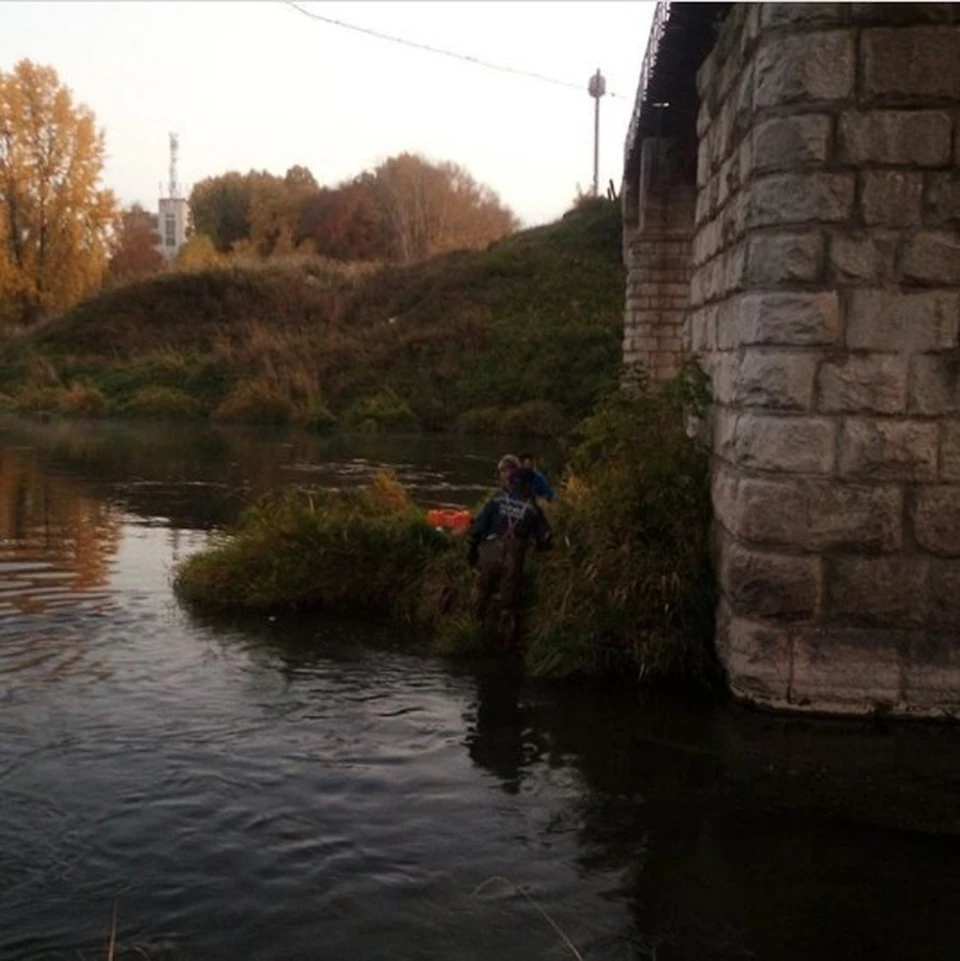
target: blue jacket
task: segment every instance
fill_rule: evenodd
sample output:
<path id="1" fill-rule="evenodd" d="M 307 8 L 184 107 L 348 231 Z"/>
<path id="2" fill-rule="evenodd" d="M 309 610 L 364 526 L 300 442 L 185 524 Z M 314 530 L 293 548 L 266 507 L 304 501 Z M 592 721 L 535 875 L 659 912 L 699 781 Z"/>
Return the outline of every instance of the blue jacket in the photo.
<path id="1" fill-rule="evenodd" d="M 473 521 L 469 532 L 468 539 L 471 550 L 475 550 L 483 540 L 492 537 L 502 536 L 512 531 L 517 538 L 532 538 L 539 547 L 547 546 L 551 537 L 550 526 L 542 512 L 532 501 L 526 501 L 510 492 L 502 490 L 491 497 Z"/>
<path id="2" fill-rule="evenodd" d="M 547 501 L 552 501 L 555 497 L 555 492 L 544 474 L 540 470 L 534 469 L 534 495 Z"/>

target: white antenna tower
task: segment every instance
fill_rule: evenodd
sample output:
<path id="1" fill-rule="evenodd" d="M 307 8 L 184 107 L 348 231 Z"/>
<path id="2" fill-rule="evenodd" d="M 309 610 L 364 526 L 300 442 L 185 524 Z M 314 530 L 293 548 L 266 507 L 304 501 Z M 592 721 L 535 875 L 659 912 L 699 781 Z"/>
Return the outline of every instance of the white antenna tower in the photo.
<path id="1" fill-rule="evenodd" d="M 177 159 L 179 143 L 177 134 L 173 132 L 169 133 L 170 156 L 168 194 L 171 199 L 176 199 L 178 196 L 177 171 Z"/>

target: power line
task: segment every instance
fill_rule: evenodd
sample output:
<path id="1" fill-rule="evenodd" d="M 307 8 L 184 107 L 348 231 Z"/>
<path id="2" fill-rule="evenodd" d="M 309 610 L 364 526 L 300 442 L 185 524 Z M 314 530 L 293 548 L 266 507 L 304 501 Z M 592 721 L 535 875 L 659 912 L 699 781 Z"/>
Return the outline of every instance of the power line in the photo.
<path id="1" fill-rule="evenodd" d="M 567 88 L 583 91 L 583 85 L 531 71 L 491 62 L 473 56 L 415 41 L 408 40 L 372 29 L 349 23 L 305 9 L 292 0 L 280 0 L 300 13 L 315 20 L 409 47 L 456 59 L 479 66 L 536 80 Z M 607 92 L 607 96 L 622 99 L 621 95 L 614 92 Z"/>

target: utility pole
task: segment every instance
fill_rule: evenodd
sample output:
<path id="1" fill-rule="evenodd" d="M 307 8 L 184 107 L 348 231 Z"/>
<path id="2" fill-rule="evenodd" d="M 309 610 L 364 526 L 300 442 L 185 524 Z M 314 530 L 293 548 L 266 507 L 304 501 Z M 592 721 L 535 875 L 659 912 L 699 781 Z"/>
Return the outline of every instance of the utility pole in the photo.
<path id="1" fill-rule="evenodd" d="M 594 136 L 593 197 L 598 196 L 599 171 L 599 121 L 600 99 L 606 92 L 606 82 L 598 67 L 595 75 L 591 76 L 588 85 L 588 92 L 595 101 Z"/>

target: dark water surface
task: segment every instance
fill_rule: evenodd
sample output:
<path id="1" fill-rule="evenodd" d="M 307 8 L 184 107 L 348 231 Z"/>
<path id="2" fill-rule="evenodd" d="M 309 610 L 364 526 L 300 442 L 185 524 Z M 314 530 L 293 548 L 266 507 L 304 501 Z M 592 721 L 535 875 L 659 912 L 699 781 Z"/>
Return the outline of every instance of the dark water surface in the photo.
<path id="1" fill-rule="evenodd" d="M 547 911 L 586 959 L 955 959 L 960 957 L 960 736 L 956 728 L 788 720 L 665 699 L 641 699 L 633 690 L 523 682 L 492 666 L 452 666 L 429 657 L 420 638 L 366 625 L 306 618 L 226 624 L 197 621 L 178 607 L 170 591 L 171 568 L 259 492 L 287 483 L 338 486 L 362 481 L 379 464 L 393 464 L 423 502 L 473 504 L 487 485 L 498 446 L 417 439 L 316 439 L 259 432 L 9 422 L 0 423 L 0 960 L 102 958 L 114 903 L 119 916 L 120 957 L 163 959 L 556 959 L 574 957 L 537 909 Z"/>

